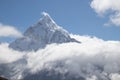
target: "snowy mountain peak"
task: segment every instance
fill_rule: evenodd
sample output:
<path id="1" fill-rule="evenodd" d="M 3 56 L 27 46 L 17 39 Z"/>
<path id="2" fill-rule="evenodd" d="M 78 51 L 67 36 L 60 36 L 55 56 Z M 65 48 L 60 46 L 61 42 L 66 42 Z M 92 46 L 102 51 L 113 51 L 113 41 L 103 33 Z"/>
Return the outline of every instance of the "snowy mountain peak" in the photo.
<path id="1" fill-rule="evenodd" d="M 38 27 L 42 27 L 46 28 L 44 27 L 51 29 L 55 29 L 60 28 L 50 16 L 48 13 L 44 12 L 42 12 L 42 18 L 39 18 L 41 19 L 37 22 L 39 23 L 37 23 L 33 26 L 38 25 L 42 25 L 44 26 L 40 26 Z"/>
<path id="2" fill-rule="evenodd" d="M 40 19 L 43 20 L 45 22 L 51 22 L 55 23 L 48 13 L 44 12 L 42 12 L 43 17 Z"/>
<path id="3" fill-rule="evenodd" d="M 42 12 L 43 19 L 48 19 L 52 20 L 52 19 L 48 13 L 44 12 Z"/>
<path id="4" fill-rule="evenodd" d="M 46 12 L 42 12 L 42 15 L 44 16 L 48 16 L 50 15 Z"/>
<path id="5" fill-rule="evenodd" d="M 42 12 L 43 18 L 42 16 L 41 21 L 46 22 L 50 22 L 56 24 L 55 22 L 48 13 L 44 12 Z"/>
<path id="6" fill-rule="evenodd" d="M 62 28 L 57 25 L 49 15 L 48 13 L 44 12 L 42 14 L 43 16 L 37 23 L 27 29 L 23 35 L 25 36 L 21 38 L 16 40 L 9 45 L 10 48 L 21 51 L 29 51 L 33 50 L 35 51 L 39 49 L 41 49 L 47 46 L 48 44 L 57 43 L 57 44 L 69 42 L 78 42 L 78 41 L 70 37 L 68 32 Z"/>

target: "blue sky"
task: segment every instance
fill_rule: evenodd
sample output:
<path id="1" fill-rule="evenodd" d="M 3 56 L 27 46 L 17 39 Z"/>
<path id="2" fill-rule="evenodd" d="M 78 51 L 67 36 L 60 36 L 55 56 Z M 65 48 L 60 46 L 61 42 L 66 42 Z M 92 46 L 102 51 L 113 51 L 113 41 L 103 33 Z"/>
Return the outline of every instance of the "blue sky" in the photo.
<path id="1" fill-rule="evenodd" d="M 91 9 L 91 2 L 94 0 L 0 0 L 0 22 L 1 24 L 10 25 L 15 27 L 20 31 L 23 33 L 27 28 L 37 22 L 41 17 L 41 13 L 44 11 L 50 14 L 50 16 L 54 19 L 57 24 L 61 26 L 65 29 L 74 34 L 85 35 L 95 36 L 99 38 L 101 38 L 105 40 L 120 40 L 120 29 L 119 25 L 113 25 L 105 26 L 104 24 L 109 21 L 109 15 L 114 14 L 112 13 L 108 13 L 102 16 L 98 14 L 101 12 L 96 10 L 98 9 L 94 6 Z M 4 37 L 0 37 L 0 42 L 6 42 L 4 41 L 10 42 L 12 38 Z"/>

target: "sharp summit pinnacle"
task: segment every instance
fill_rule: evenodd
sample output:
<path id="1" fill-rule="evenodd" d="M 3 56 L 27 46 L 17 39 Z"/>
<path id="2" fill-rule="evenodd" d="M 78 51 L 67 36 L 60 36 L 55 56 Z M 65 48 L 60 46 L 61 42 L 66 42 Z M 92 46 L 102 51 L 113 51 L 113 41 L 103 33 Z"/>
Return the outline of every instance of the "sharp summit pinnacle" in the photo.
<path id="1" fill-rule="evenodd" d="M 38 51 L 36 50 L 41 49 L 45 47 L 49 44 L 55 43 L 57 44 L 71 42 L 78 42 L 78 41 L 70 37 L 69 33 L 65 30 L 56 24 L 53 19 L 52 19 L 48 13 L 44 12 L 42 14 L 43 16 L 37 23 L 30 27 L 25 31 L 23 35 L 25 35 L 21 38 L 17 39 L 10 44 L 9 47 L 16 50 L 23 51 Z"/>

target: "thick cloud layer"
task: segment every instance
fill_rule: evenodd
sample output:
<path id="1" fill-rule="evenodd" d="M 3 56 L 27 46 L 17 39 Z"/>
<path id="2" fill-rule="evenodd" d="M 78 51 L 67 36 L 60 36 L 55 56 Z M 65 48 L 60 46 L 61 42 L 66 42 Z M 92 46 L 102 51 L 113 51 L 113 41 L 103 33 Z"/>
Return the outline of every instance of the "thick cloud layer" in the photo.
<path id="1" fill-rule="evenodd" d="M 98 12 L 99 15 L 103 15 L 103 14 L 111 12 L 112 14 L 109 15 L 109 22 L 105 25 L 115 24 L 113 25 L 120 26 L 120 4 L 119 6 L 120 0 L 92 0 L 91 4 L 91 8 L 93 8 L 97 14 Z"/>
<path id="2" fill-rule="evenodd" d="M 19 59 L 24 55 L 20 53 L 22 52 L 18 52 L 8 48 L 9 43 L 8 45 L 8 43 L 3 43 L 1 44 L 0 45 L 0 63 L 9 63 L 15 61 Z"/>
<path id="3" fill-rule="evenodd" d="M 6 72 L 3 74 L 0 73 L 0 74 L 9 78 L 14 79 L 23 78 L 27 76 L 29 76 L 29 74 L 37 74 L 37 75 L 44 70 L 50 71 L 54 70 L 56 75 L 57 74 L 59 73 L 64 75 L 67 73 L 69 73 L 70 76 L 74 76 L 75 78 L 79 78 L 80 76 L 83 80 L 83 78 L 86 80 L 119 80 L 120 78 L 120 60 L 119 62 L 120 56 L 120 41 L 105 41 L 101 39 L 99 39 L 95 37 L 83 36 L 75 35 L 71 35 L 71 37 L 73 37 L 82 42 L 83 43 L 72 43 L 54 44 L 49 45 L 44 49 L 42 49 L 36 52 L 20 52 L 12 50 L 7 47 L 7 44 L 1 44 L 0 47 L 0 60 L 1 66 L 4 62 L 6 65 L 9 64 L 10 70 L 12 65 L 12 72 L 14 72 L 17 74 L 13 74 L 11 77 L 11 73 L 8 72 L 4 70 Z M 63 76 L 63 80 L 68 80 L 64 78 L 67 76 Z M 47 75 L 49 75 L 49 76 L 53 73 Z M 8 76 L 9 74 L 10 74 L 10 76 Z M 21 64 L 22 66 L 19 65 Z M 62 79 L 57 79 L 60 80 Z"/>

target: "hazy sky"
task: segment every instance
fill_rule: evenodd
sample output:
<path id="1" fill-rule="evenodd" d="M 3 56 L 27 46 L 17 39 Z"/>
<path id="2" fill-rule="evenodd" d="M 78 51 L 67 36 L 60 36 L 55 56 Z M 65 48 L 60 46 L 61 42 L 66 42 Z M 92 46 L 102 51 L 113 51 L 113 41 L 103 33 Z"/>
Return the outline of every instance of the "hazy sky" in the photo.
<path id="1" fill-rule="evenodd" d="M 120 21 L 118 21 L 120 16 L 119 12 L 120 10 L 120 9 L 115 6 L 109 6 L 111 5 L 106 6 L 106 4 L 110 4 L 109 0 L 106 0 L 106 2 L 104 2 L 104 5 L 101 5 L 103 0 L 0 0 L 0 23 L 2 26 L 6 25 L 10 26 L 14 26 L 18 30 L 23 33 L 27 28 L 35 23 L 42 17 L 41 14 L 44 11 L 50 14 L 50 16 L 54 19 L 56 23 L 64 28 L 70 32 L 70 33 L 84 35 L 88 35 L 95 36 L 101 38 L 105 40 L 120 40 Z M 11 40 L 11 38 L 5 37 L 0 37 L 0 42 L 6 42 L 4 41 L 10 42 Z M 110 12 L 110 11 L 111 7 L 115 8 Z M 118 4 L 119 2 L 120 0 L 118 0 Z M 108 10 L 109 12 L 107 12 Z"/>

